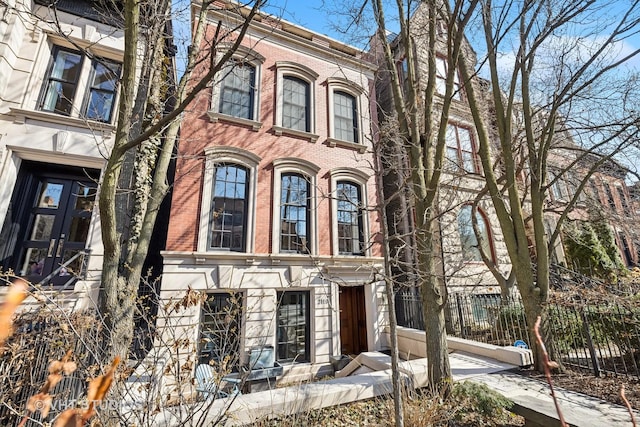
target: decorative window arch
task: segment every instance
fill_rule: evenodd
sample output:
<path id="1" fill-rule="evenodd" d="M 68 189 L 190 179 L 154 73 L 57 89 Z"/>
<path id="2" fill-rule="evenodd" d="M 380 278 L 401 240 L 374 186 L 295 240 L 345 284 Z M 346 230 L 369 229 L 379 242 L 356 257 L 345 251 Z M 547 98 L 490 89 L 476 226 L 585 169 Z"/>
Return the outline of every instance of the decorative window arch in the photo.
<path id="1" fill-rule="evenodd" d="M 364 144 L 363 123 L 363 99 L 364 90 L 355 83 L 343 78 L 327 78 L 328 95 L 329 117 L 329 145 L 333 147 L 338 146 L 355 149 L 362 153 L 367 149 Z"/>
<path id="2" fill-rule="evenodd" d="M 367 183 L 370 177 L 363 171 L 353 168 L 337 168 L 330 171 L 332 194 L 332 212 L 333 224 L 332 231 L 333 253 L 339 255 L 345 255 L 366 256 L 370 254 L 369 242 L 369 218 L 367 212 Z"/>
<path id="3" fill-rule="evenodd" d="M 283 253 L 318 254 L 316 207 L 316 176 L 320 168 L 311 162 L 295 158 L 282 158 L 273 161 L 274 172 L 273 210 L 274 214 L 273 233 L 272 239 L 273 245 L 272 252 L 277 253 Z"/>
<path id="4" fill-rule="evenodd" d="M 257 168 L 261 159 L 257 155 L 235 147 L 210 147 L 204 150 L 206 158 L 202 192 L 202 198 L 197 248 L 200 252 L 222 250 L 240 252 L 254 252 L 255 208 L 255 198 L 257 183 Z"/>
<path id="5" fill-rule="evenodd" d="M 231 59 L 219 72 L 217 83 L 213 86 L 211 106 L 208 114 L 212 122 L 222 120 L 249 126 L 256 131 L 262 127 L 259 116 L 260 108 L 261 69 L 265 59 L 262 55 L 245 46 L 239 46 Z"/>
<path id="6" fill-rule="evenodd" d="M 478 207 L 475 212 L 480 239 L 480 243 L 473 228 L 472 219 L 473 206 L 470 204 L 465 204 L 460 209 L 458 213 L 458 228 L 463 259 L 467 261 L 482 261 L 480 250 L 481 247 L 488 258 L 495 262 L 495 257 L 490 224 L 484 211 Z"/>
<path id="7" fill-rule="evenodd" d="M 288 135 L 307 139 L 312 142 L 317 141 L 318 137 L 315 133 L 315 84 L 318 74 L 310 68 L 303 65 L 288 61 L 276 61 L 276 79 L 277 95 L 275 125 L 273 129 L 276 135 Z"/>

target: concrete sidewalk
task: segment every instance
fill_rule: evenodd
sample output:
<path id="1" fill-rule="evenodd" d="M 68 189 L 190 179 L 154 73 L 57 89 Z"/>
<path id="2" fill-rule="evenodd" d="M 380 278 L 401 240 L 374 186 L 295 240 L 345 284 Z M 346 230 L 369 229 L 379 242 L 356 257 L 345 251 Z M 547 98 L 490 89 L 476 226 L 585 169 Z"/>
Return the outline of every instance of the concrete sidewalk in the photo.
<path id="1" fill-rule="evenodd" d="M 307 412 L 312 410 L 390 394 L 392 389 L 391 380 L 390 357 L 379 352 L 361 353 L 357 366 L 345 367 L 344 371 L 351 370 L 348 376 L 237 396 L 231 403 L 225 399 L 218 399 L 210 405 L 193 405 L 181 409 L 192 412 L 196 419 L 201 417 L 210 423 L 226 417 L 226 425 L 251 425 L 255 420 L 265 417 Z M 484 384 L 515 402 L 514 411 L 527 418 L 527 426 L 542 427 L 559 425 L 554 405 L 547 384 L 509 372 L 516 366 L 495 359 L 459 351 L 449 354 L 454 381 L 468 380 Z M 630 418 L 625 408 L 580 394 L 556 389 L 565 418 L 571 425 L 581 427 L 620 426 L 631 426 Z M 403 379 L 417 388 L 427 386 L 427 359 L 418 359 L 401 362 L 400 367 Z M 170 408 L 165 408 L 155 419 L 156 426 L 178 426 Z"/>

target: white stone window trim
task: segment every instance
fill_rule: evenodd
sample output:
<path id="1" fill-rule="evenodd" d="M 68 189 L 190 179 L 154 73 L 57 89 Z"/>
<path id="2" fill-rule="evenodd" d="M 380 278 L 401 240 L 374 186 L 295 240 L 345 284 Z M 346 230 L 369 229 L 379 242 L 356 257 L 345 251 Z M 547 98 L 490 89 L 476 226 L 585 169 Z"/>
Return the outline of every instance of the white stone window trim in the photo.
<path id="1" fill-rule="evenodd" d="M 315 84 L 319 74 L 314 71 L 309 67 L 289 61 L 276 61 L 276 106 L 275 123 L 272 129 L 275 135 L 279 136 L 283 135 L 287 135 L 306 139 L 313 143 L 317 141 L 319 137 L 316 133 L 315 102 L 316 96 Z M 309 98 L 308 102 L 309 114 L 309 127 L 310 131 L 306 132 L 294 129 L 287 128 L 283 126 L 283 95 L 284 77 L 295 77 L 309 84 Z"/>
<path id="2" fill-rule="evenodd" d="M 245 46 L 240 45 L 230 59 L 230 61 L 242 62 L 250 65 L 255 68 L 254 81 L 253 119 L 249 119 L 232 116 L 225 114 L 219 112 L 220 105 L 220 89 L 225 76 L 223 75 L 226 64 L 223 64 L 219 75 L 212 86 L 211 102 L 207 115 L 212 123 L 220 121 L 228 122 L 242 125 L 250 127 L 254 131 L 258 131 L 262 126 L 262 122 L 260 121 L 261 89 L 262 66 L 266 58 L 252 49 Z M 218 53 L 217 58 L 219 60 L 223 53 Z"/>
<path id="3" fill-rule="evenodd" d="M 208 248 L 209 220 L 213 194 L 213 185 L 215 165 L 222 163 L 232 163 L 247 167 L 249 174 L 249 186 L 247 196 L 247 204 L 246 211 L 247 213 L 245 239 L 245 253 L 253 253 L 255 246 L 255 205 L 257 186 L 257 178 L 258 166 L 261 159 L 260 157 L 248 151 L 233 147 L 209 147 L 204 150 L 205 158 L 206 156 L 202 192 L 202 199 L 198 232 L 197 249 L 198 252 L 215 252 L 219 249 Z M 218 250 L 228 252 L 222 248 Z"/>
<path id="4" fill-rule="evenodd" d="M 331 222 L 332 252 L 335 256 L 361 258 L 371 256 L 371 237 L 369 224 L 368 197 L 367 184 L 371 176 L 356 168 L 333 168 L 330 172 L 331 208 Z M 339 250 L 337 214 L 338 209 L 337 186 L 338 182 L 348 182 L 356 185 L 360 187 L 363 207 L 362 221 L 364 250 L 362 255 L 348 255 L 340 254 Z"/>
<path id="5" fill-rule="evenodd" d="M 272 253 L 282 256 L 308 256 L 318 254 L 319 247 L 318 242 L 317 217 L 317 175 L 320 169 L 317 165 L 305 160 L 296 158 L 281 158 L 273 161 L 274 173 L 273 198 L 273 210 L 272 241 Z M 311 245 L 309 248 L 309 254 L 302 254 L 280 253 L 280 235 L 281 231 L 280 216 L 280 204 L 282 185 L 282 175 L 287 173 L 294 173 L 303 175 L 309 180 L 310 194 L 309 193 L 310 225 L 309 223 Z"/>
<path id="6" fill-rule="evenodd" d="M 23 102 L 21 108 L 13 108 L 17 123 L 24 123 L 24 116 L 53 123 L 64 122 L 74 126 L 101 130 L 105 129 L 114 130 L 118 114 L 119 100 L 121 94 L 119 81 L 117 84 L 110 121 L 106 122 L 90 119 L 83 117 L 86 98 L 90 91 L 90 80 L 93 76 L 93 56 L 98 57 L 110 62 L 117 63 L 122 67 L 122 52 L 99 45 L 89 45 L 86 41 L 74 39 L 78 46 L 54 34 L 47 34 L 47 39 L 40 49 L 36 63 L 31 76 L 32 81 L 28 86 L 37 90 L 28 91 L 32 94 L 23 97 Z M 39 105 L 44 94 L 44 87 L 49 79 L 53 55 L 58 49 L 62 49 L 75 52 L 82 56 L 80 73 L 71 109 L 71 114 L 67 115 L 41 110 Z M 83 50 L 78 50 L 79 45 Z"/>
<path id="7" fill-rule="evenodd" d="M 327 142 L 330 147 L 341 147 L 355 150 L 362 154 L 366 151 L 367 147 L 364 143 L 365 139 L 364 131 L 363 108 L 363 102 L 364 89 L 355 83 L 346 79 L 345 78 L 327 78 L 328 104 L 328 135 Z M 336 139 L 335 137 L 334 94 L 337 91 L 344 92 L 354 97 L 356 101 L 356 115 L 358 122 L 358 143 Z"/>

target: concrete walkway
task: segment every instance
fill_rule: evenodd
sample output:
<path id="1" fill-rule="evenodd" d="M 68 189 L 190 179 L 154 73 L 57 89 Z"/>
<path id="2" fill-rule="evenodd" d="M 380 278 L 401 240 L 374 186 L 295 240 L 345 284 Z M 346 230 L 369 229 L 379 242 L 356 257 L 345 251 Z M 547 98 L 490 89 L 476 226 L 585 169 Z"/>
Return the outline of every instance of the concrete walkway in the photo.
<path id="1" fill-rule="evenodd" d="M 558 416 L 547 383 L 508 372 L 499 372 L 486 375 L 474 376 L 471 381 L 483 384 L 511 399 L 515 404 L 514 412 L 524 416 L 527 420 L 527 426 L 559 426 Z M 581 427 L 632 427 L 631 419 L 625 407 L 612 404 L 608 402 L 582 394 L 554 387 L 565 421 L 572 426 Z M 640 415 L 639 411 L 634 411 L 636 420 L 640 422 Z"/>
<path id="2" fill-rule="evenodd" d="M 390 357 L 377 352 L 363 353 L 339 373 L 348 372 L 349 376 L 238 396 L 231 403 L 226 399 L 215 400 L 211 405 L 203 405 L 183 409 L 193 411 L 196 419 L 207 419 L 203 425 L 208 425 L 223 418 L 227 420 L 224 425 L 251 425 L 255 420 L 266 417 L 274 417 L 292 414 L 305 414 L 312 410 L 371 398 L 392 393 Z M 527 418 L 527 426 L 544 427 L 557 425 L 555 409 L 546 384 L 508 372 L 514 365 L 486 357 L 460 351 L 449 354 L 454 381 L 468 380 L 484 384 L 514 401 L 516 405 L 515 411 Z M 557 390 L 565 418 L 571 425 L 581 427 L 620 426 L 632 426 L 625 408 L 565 390 Z M 400 363 L 403 379 L 415 387 L 424 387 L 427 383 L 427 359 L 421 358 Z M 163 411 L 155 420 L 154 425 L 163 426 L 180 425 L 175 423 L 170 411 Z"/>

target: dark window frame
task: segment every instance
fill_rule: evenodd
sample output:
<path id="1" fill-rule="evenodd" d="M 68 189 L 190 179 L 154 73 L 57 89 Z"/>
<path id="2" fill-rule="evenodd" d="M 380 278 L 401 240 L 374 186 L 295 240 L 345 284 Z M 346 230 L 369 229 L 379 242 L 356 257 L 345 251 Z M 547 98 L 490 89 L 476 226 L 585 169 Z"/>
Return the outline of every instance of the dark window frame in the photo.
<path id="1" fill-rule="evenodd" d="M 255 106 L 256 98 L 257 85 L 256 81 L 257 77 L 257 66 L 250 63 L 237 60 L 233 60 L 222 70 L 225 74 L 220 83 L 219 89 L 218 112 L 225 115 L 250 120 L 257 120 L 256 116 L 257 114 Z M 225 102 L 225 92 L 228 88 L 231 92 L 236 92 L 242 95 L 248 95 L 249 99 L 249 104 L 247 108 L 247 114 L 234 114 L 232 108 L 235 104 L 232 102 Z M 237 79 L 245 84 L 244 76 L 239 77 L 235 72 L 245 68 L 249 71 L 249 85 L 245 88 L 241 86 L 232 85 L 232 79 Z"/>
<path id="2" fill-rule="evenodd" d="M 280 174 L 280 186 L 279 239 L 280 245 L 279 249 L 281 253 L 291 253 L 310 254 L 312 246 L 311 207 L 311 182 L 308 176 L 300 173 L 289 172 Z M 306 183 L 305 198 L 305 204 L 301 203 L 301 197 L 299 197 L 301 181 Z M 296 231 L 300 222 L 305 222 L 304 226 L 306 235 L 301 239 Z M 285 180 L 294 178 L 297 180 L 295 188 L 285 186 Z M 300 215 L 292 215 L 292 208 L 297 213 L 302 207 L 305 211 L 304 219 L 300 219 Z M 296 194 L 293 195 L 295 199 L 291 196 L 293 190 Z M 289 241 L 286 246 L 283 241 Z M 294 242 L 300 240 L 299 245 Z M 301 240 L 306 238 L 306 242 Z"/>
<path id="3" fill-rule="evenodd" d="M 119 80 L 122 70 L 122 64 L 116 61 L 101 58 L 97 59 L 92 60 L 90 77 L 82 107 L 83 115 L 86 119 L 102 122 L 111 123 L 116 104 L 118 94 Z M 110 94 L 112 96 L 110 109 L 107 117 L 105 118 L 89 117 L 89 108 L 91 104 L 91 96 L 94 92 L 98 92 Z M 98 65 L 102 65 L 107 69 L 115 76 L 112 90 L 102 88 L 94 86 L 96 74 L 96 69 Z"/>
<path id="4" fill-rule="evenodd" d="M 310 324 L 311 322 L 310 291 L 303 291 L 281 291 L 277 292 L 276 327 L 277 327 L 276 346 L 276 356 L 279 363 L 307 363 L 311 361 L 310 354 L 311 342 L 311 331 Z M 293 304 L 286 304 L 294 307 L 295 317 L 303 316 L 303 323 L 298 319 L 291 320 L 291 309 L 289 309 L 285 320 L 282 315 L 283 303 L 286 297 L 292 297 L 298 300 Z M 301 346 L 298 340 L 300 332 L 304 334 L 304 342 Z M 293 336 L 289 337 L 289 329 L 293 328 Z M 296 354 L 292 358 L 291 354 Z M 299 358 L 300 354 L 304 355 Z"/>
<path id="5" fill-rule="evenodd" d="M 240 365 L 240 353 L 242 334 L 244 296 L 242 292 L 212 292 L 207 294 L 207 298 L 201 303 L 200 314 L 198 348 L 198 363 L 217 364 L 221 369 L 237 370 Z"/>
<path id="6" fill-rule="evenodd" d="M 338 181 L 336 184 L 337 195 L 336 196 L 336 210 L 337 214 L 336 221 L 338 240 L 338 251 L 339 255 L 352 255 L 365 256 L 364 210 L 363 205 L 363 193 L 361 185 L 355 183 L 350 181 Z M 349 200 L 345 190 L 347 186 L 356 191 L 357 203 Z M 357 228 L 357 236 L 353 236 L 353 232 L 348 236 L 346 232 L 343 236 L 341 230 L 348 227 L 352 229 Z M 350 247 L 353 248 L 355 243 L 361 249 L 357 251 L 345 249 Z M 350 218 L 352 221 L 341 221 L 341 218 Z"/>
<path id="7" fill-rule="evenodd" d="M 360 143 L 359 132 L 359 118 L 357 101 L 357 97 L 347 91 L 341 90 L 334 90 L 333 95 L 333 110 L 334 118 L 333 116 L 334 137 L 337 139 L 354 143 Z M 340 99 L 345 99 L 352 104 L 347 108 L 351 111 L 352 117 L 341 115 L 338 114 L 338 105 L 337 101 Z M 346 123 L 350 121 L 351 123 L 351 132 L 348 132 L 349 126 L 344 129 L 342 127 L 338 128 L 338 123 Z M 344 134 L 350 134 L 350 138 L 343 138 Z"/>
<path id="8" fill-rule="evenodd" d="M 73 104 L 77 94 L 78 84 L 81 75 L 85 57 L 82 53 L 75 50 L 56 45 L 54 45 L 51 51 L 51 55 L 44 80 L 39 99 L 38 106 L 39 110 L 61 115 L 68 116 L 72 115 Z M 76 55 L 80 58 L 78 65 L 78 71 L 74 81 L 67 81 L 52 75 L 54 71 L 58 56 L 62 52 L 64 52 Z M 66 99 L 68 103 L 68 111 L 64 110 L 60 110 L 45 108 L 45 103 L 52 88 L 52 83 L 68 84 L 73 86 L 72 94 L 71 97 Z M 58 102 L 54 103 L 57 107 Z"/>
<path id="9" fill-rule="evenodd" d="M 51 55 L 37 105 L 38 110 L 69 117 L 76 117 L 73 113 L 73 106 L 78 96 L 79 81 L 81 81 L 84 70 L 84 63 L 88 57 L 80 51 L 57 45 L 53 45 L 51 51 Z M 116 107 L 122 66 L 120 62 L 104 58 L 91 59 L 91 68 L 87 84 L 80 93 L 83 97 L 78 117 L 98 122 L 111 123 L 113 119 L 113 113 Z M 77 66 L 78 70 L 74 81 L 64 79 L 52 76 L 54 71 L 57 59 L 61 51 L 78 56 L 80 59 Z M 65 98 L 67 103 L 66 109 L 60 110 L 46 108 L 45 103 L 52 89 L 54 83 L 73 85 L 72 95 Z M 91 104 L 92 94 L 97 92 L 110 93 L 112 96 L 111 104 L 107 118 L 95 117 L 89 117 L 88 109 Z M 95 86 L 96 69 L 98 65 L 102 65 L 111 71 L 117 66 L 117 72 L 113 72 L 113 91 Z"/>
<path id="10" fill-rule="evenodd" d="M 231 162 L 223 162 L 215 165 L 212 182 L 212 188 L 211 203 L 209 211 L 209 227 L 207 243 L 208 250 L 227 250 L 237 252 L 245 252 L 247 243 L 248 216 L 250 183 L 250 168 L 240 164 Z M 235 221 L 239 211 L 235 209 L 230 213 L 225 209 L 216 213 L 216 198 L 220 198 L 224 199 L 228 189 L 234 194 L 238 191 L 237 186 L 244 185 L 244 198 L 225 198 L 234 204 L 231 208 L 235 208 L 237 203 L 242 203 L 241 221 Z M 232 167 L 235 171 L 234 177 L 224 180 L 224 194 L 218 195 L 216 193 L 218 172 L 223 168 L 228 172 L 224 177 L 229 177 L 228 171 Z M 234 245 L 235 235 L 234 227 L 236 227 L 241 225 L 241 240 L 240 245 Z M 215 229 L 216 220 L 221 214 L 223 219 L 221 229 Z M 246 174 L 244 181 L 238 181 L 238 171 L 242 171 Z M 229 237 L 229 245 L 224 245 L 225 237 Z M 229 225 L 223 218 L 230 218 L 231 221 Z M 223 200 L 223 205 L 226 209 L 227 200 Z M 213 237 L 216 233 L 220 234 L 219 239 Z M 220 244 L 215 244 L 215 240 L 219 240 Z M 228 224 L 231 229 L 226 228 Z"/>

